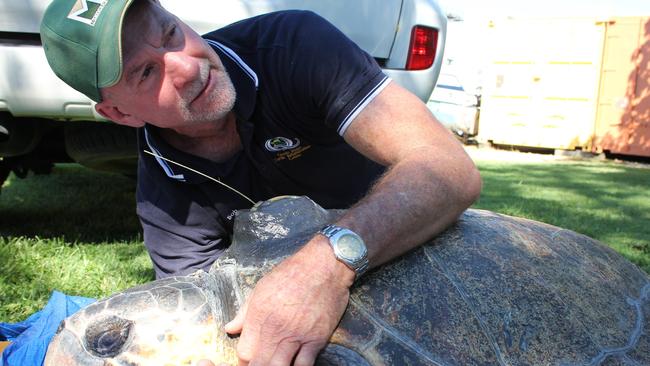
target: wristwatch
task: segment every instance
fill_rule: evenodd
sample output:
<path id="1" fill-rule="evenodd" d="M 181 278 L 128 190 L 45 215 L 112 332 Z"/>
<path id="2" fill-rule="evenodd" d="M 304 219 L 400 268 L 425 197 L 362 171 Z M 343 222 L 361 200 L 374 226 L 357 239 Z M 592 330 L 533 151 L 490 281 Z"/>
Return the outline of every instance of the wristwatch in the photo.
<path id="1" fill-rule="evenodd" d="M 320 233 L 327 237 L 337 259 L 356 272 L 355 280 L 359 278 L 369 267 L 368 255 L 367 248 L 362 238 L 351 230 L 333 225 L 328 225 L 321 229 Z"/>

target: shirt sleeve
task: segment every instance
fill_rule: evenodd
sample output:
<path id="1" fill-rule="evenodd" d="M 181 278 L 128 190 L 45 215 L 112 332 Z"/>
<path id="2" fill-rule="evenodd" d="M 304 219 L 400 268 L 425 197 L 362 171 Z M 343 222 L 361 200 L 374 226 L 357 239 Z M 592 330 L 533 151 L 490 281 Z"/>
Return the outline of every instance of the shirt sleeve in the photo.
<path id="1" fill-rule="evenodd" d="M 279 116 L 291 116 L 305 124 L 324 124 L 342 136 L 352 121 L 390 82 L 375 60 L 327 20 L 313 12 L 301 10 L 287 10 L 262 15 L 240 21 L 210 33 L 206 37 L 225 44 L 252 66 L 259 84 L 257 105 L 273 110 L 273 114 Z M 320 130 L 321 126 L 312 126 Z"/>
<path id="2" fill-rule="evenodd" d="M 155 185 L 151 183 L 149 173 L 141 171 L 138 178 L 137 211 L 144 233 L 144 241 L 152 261 L 157 278 L 162 278 L 174 275 L 186 275 L 201 269 L 207 271 L 215 260 L 220 256 L 230 243 L 230 236 L 217 211 L 209 207 L 199 204 L 200 200 L 196 197 L 190 197 L 179 185 L 184 183 L 172 182 L 164 178 L 158 179 Z"/>
<path id="3" fill-rule="evenodd" d="M 321 113 L 327 126 L 334 129 L 342 136 L 354 119 L 391 81 L 383 72 L 375 60 L 328 21 L 313 12 L 298 12 L 290 15 L 296 18 L 293 38 L 293 46 L 289 48 L 290 54 L 288 62 L 290 64 L 288 80 L 292 85 L 291 93 L 302 106 L 310 106 Z"/>

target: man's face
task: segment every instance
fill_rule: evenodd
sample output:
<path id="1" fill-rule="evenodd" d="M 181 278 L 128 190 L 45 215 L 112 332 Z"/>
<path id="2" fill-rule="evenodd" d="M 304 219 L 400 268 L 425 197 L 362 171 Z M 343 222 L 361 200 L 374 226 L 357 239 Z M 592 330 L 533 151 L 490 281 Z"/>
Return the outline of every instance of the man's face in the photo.
<path id="1" fill-rule="evenodd" d="M 123 60 L 123 74 L 118 84 L 102 90 L 104 102 L 100 103 L 98 110 L 102 111 L 103 106 L 113 106 L 119 110 L 118 116 L 125 115 L 124 119 L 117 118 L 109 113 L 103 113 L 116 122 L 133 126 L 141 126 L 145 122 L 164 128 L 181 129 L 192 124 L 217 121 L 223 118 L 233 107 L 235 100 L 235 91 L 231 81 L 218 56 L 199 35 L 173 15 L 152 0 L 143 0 L 135 3 L 127 13 L 122 32 Z"/>

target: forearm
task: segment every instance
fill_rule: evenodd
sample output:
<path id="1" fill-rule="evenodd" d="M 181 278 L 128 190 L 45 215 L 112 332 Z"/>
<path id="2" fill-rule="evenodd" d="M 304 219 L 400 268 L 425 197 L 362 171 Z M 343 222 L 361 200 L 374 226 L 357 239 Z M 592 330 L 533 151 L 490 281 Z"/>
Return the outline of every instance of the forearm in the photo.
<path id="1" fill-rule="evenodd" d="M 340 226 L 350 228 L 363 238 L 368 248 L 371 266 L 377 266 L 398 256 L 430 239 L 454 222 L 463 211 L 475 201 L 480 190 L 480 178 L 476 169 L 470 159 L 462 152 L 460 159 L 458 154 L 431 158 L 433 152 L 426 148 L 420 148 L 410 152 L 407 158 L 391 167 L 366 197 L 351 209 L 336 223 Z"/>

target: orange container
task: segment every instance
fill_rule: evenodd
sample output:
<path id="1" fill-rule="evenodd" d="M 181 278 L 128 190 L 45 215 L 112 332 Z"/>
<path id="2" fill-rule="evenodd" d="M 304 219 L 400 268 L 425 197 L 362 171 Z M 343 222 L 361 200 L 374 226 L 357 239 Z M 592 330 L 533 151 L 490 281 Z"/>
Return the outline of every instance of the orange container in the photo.
<path id="1" fill-rule="evenodd" d="M 0 341 L 0 355 L 4 350 L 10 343 L 11 342 L 4 341 Z"/>
<path id="2" fill-rule="evenodd" d="M 619 154 L 650 157 L 650 17 L 627 17 L 623 18 L 615 18 L 606 23 L 606 32 L 603 56 L 603 65 L 601 74 L 594 143 L 592 148 L 594 152 L 608 152 Z"/>

